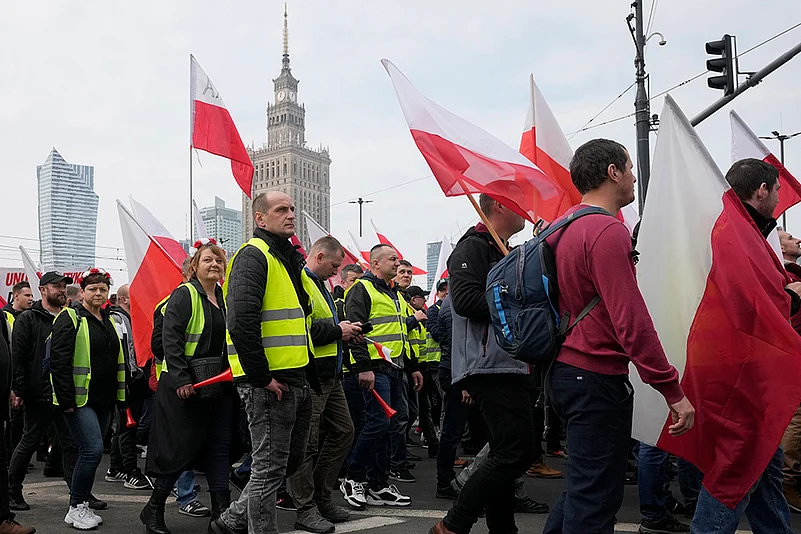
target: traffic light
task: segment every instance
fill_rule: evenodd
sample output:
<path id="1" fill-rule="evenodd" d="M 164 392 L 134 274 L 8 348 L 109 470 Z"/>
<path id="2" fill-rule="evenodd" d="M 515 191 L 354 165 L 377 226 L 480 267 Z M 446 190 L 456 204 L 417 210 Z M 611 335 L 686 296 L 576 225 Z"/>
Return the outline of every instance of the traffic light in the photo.
<path id="1" fill-rule="evenodd" d="M 720 41 L 706 42 L 706 52 L 709 54 L 722 56 L 720 57 L 707 60 L 706 65 L 709 71 L 722 73 L 719 75 L 708 78 L 708 85 L 710 88 L 723 90 L 726 97 L 735 91 L 737 84 L 737 76 L 735 64 L 735 54 L 734 37 L 726 33 Z"/>

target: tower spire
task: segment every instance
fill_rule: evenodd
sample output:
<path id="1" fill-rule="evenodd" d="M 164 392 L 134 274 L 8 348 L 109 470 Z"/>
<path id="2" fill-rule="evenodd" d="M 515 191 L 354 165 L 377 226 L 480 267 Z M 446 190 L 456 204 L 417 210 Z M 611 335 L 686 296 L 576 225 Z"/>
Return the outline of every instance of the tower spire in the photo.
<path id="1" fill-rule="evenodd" d="M 284 69 L 289 70 L 289 61 L 288 38 L 288 21 L 287 4 L 285 1 L 284 8 L 283 38 L 283 57 L 282 61 Z"/>

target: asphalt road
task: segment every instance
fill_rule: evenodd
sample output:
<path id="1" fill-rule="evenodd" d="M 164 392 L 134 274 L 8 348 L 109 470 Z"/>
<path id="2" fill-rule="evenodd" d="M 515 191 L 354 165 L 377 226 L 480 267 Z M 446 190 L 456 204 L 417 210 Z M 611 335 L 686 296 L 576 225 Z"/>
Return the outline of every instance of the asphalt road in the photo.
<path id="1" fill-rule="evenodd" d="M 337 526 L 336 533 L 357 532 L 391 534 L 424 533 L 444 515 L 452 502 L 435 498 L 435 460 L 424 459 L 413 472 L 419 480 L 412 484 L 398 484 L 400 490 L 413 498 L 412 506 L 404 509 L 373 508 L 352 515 L 351 521 Z M 62 480 L 42 477 L 43 464 L 36 462 L 36 469 L 28 474 L 23 492 L 32 510 L 18 513 L 17 519 L 23 524 L 37 527 L 37 532 L 50 534 L 76 532 L 62 522 L 68 506 L 67 488 Z M 103 517 L 104 524 L 98 530 L 116 534 L 145 533 L 144 528 L 139 521 L 138 514 L 149 495 L 149 491 L 125 489 L 121 483 L 108 483 L 103 478 L 109 461 L 106 454 L 97 475 L 93 493 L 102 499 L 109 502 L 109 509 L 98 513 Z M 179 514 L 176 503 L 170 498 L 167 507 L 166 522 L 174 534 L 206 533 L 208 519 L 191 518 Z M 627 486 L 623 507 L 619 511 L 616 532 L 636 532 L 639 520 L 637 486 Z M 529 495 L 536 500 L 552 505 L 563 488 L 563 480 L 529 479 L 526 484 Z M 516 521 L 521 533 L 541 533 L 546 516 L 517 514 Z M 280 533 L 294 533 L 295 512 L 279 511 Z M 205 479 L 198 475 L 198 481 L 204 490 L 199 499 L 210 505 Z M 487 534 L 486 525 L 482 518 L 473 529 L 474 533 Z M 564 460 L 550 459 L 549 464 L 558 469 L 564 469 Z M 801 515 L 793 515 L 794 528 L 801 533 Z M 334 498 L 344 504 L 337 490 Z M 413 451 L 419 454 L 426 451 L 416 447 Z M 745 520 L 740 528 L 749 529 Z"/>

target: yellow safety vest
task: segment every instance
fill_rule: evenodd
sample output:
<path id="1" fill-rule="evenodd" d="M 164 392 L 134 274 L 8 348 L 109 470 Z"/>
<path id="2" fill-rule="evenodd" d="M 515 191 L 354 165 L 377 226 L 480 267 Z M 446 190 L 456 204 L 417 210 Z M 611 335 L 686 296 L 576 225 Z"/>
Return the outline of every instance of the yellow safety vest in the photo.
<path id="1" fill-rule="evenodd" d="M 313 303 L 313 312 L 311 316 L 312 324 L 320 322 L 336 325 L 333 313 L 327 300 L 317 284 L 314 284 L 314 290 L 311 295 Z M 336 341 L 325 345 L 314 345 L 314 351 L 315 359 L 337 356 L 338 352 L 339 343 Z"/>
<path id="2" fill-rule="evenodd" d="M 4 312 L 6 316 L 7 328 L 9 336 L 9 340 L 11 340 L 12 333 L 13 331 L 13 326 L 15 321 L 15 317 L 12 313 L 5 311 L 7 312 Z"/>
<path id="3" fill-rule="evenodd" d="M 408 306 L 402 296 L 398 295 L 398 300 L 394 300 L 387 294 L 376 289 L 371 281 L 359 279 L 347 290 L 345 295 L 358 284 L 363 284 L 371 300 L 371 305 L 369 321 L 373 326 L 373 330 L 367 335 L 372 341 L 380 343 L 392 352 L 391 358 L 399 358 L 405 351 L 408 355 L 410 348 L 407 329 L 405 321 Z M 373 343 L 368 342 L 367 345 L 371 360 L 384 359 L 378 352 Z M 355 360 L 351 354 L 351 362 L 355 364 Z"/>
<path id="4" fill-rule="evenodd" d="M 205 314 L 199 292 L 192 284 L 187 282 L 181 285 L 189 290 L 191 301 L 191 305 L 192 313 L 189 321 L 185 329 L 185 333 L 184 354 L 186 358 L 192 358 L 195 353 L 205 325 Z M 168 372 L 166 358 L 161 364 L 157 364 L 156 375 L 159 380 L 161 372 Z M 161 307 L 161 312 L 164 316 L 170 298 L 168 296 Z"/>
<path id="5" fill-rule="evenodd" d="M 88 400 L 89 387 L 91 379 L 91 363 L 89 327 L 87 321 L 79 318 L 75 309 L 65 306 L 58 315 L 65 313 L 70 317 L 77 331 L 73 359 L 73 381 L 75 392 L 75 401 L 78 408 L 85 406 Z M 117 401 L 125 402 L 125 366 L 124 355 L 121 343 L 117 337 L 119 345 L 117 368 Z M 53 404 L 58 405 L 54 389 L 53 394 Z M 52 374 L 50 380 L 52 386 Z"/>
<path id="6" fill-rule="evenodd" d="M 440 362 L 441 358 L 441 349 L 440 344 L 433 340 L 430 331 L 426 330 L 426 353 L 428 362 Z M 440 310 L 441 305 L 437 304 L 433 304 Z"/>
<path id="7" fill-rule="evenodd" d="M 166 307 L 171 295 L 167 295 L 156 307 L 157 312 L 161 314 L 162 318 L 165 315 Z M 163 361 L 157 361 L 154 355 L 154 361 L 156 368 L 156 380 L 159 381 L 160 377 L 163 367 Z"/>
<path id="8" fill-rule="evenodd" d="M 261 308 L 261 330 L 262 346 L 271 371 L 300 368 L 305 367 L 309 362 L 309 351 L 315 353 L 310 337 L 311 316 L 306 317 L 288 272 L 283 263 L 272 254 L 268 244 L 260 238 L 252 238 L 238 250 L 229 263 L 223 288 L 223 295 L 227 298 L 231 270 L 239 254 L 245 246 L 254 246 L 264 254 L 268 264 L 266 285 Z M 229 333 L 226 332 L 229 363 L 234 377 L 246 376 Z M 302 284 L 308 296 L 313 294 L 316 287 L 303 269 L 300 274 Z M 309 297 L 308 303 L 314 311 L 314 301 Z"/>

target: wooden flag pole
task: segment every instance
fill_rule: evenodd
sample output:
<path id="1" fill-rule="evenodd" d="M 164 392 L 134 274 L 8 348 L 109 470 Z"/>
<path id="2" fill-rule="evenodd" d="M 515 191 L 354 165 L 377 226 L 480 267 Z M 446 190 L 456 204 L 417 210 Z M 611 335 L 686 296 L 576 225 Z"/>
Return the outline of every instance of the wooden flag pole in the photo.
<path id="1" fill-rule="evenodd" d="M 470 192 L 467 192 L 467 188 L 465 187 L 463 182 L 459 180 L 468 198 L 479 216 L 481 220 L 488 229 L 493 238 L 499 247 L 504 256 L 508 255 L 509 251 L 505 244 L 496 231 L 475 199 Z"/>

